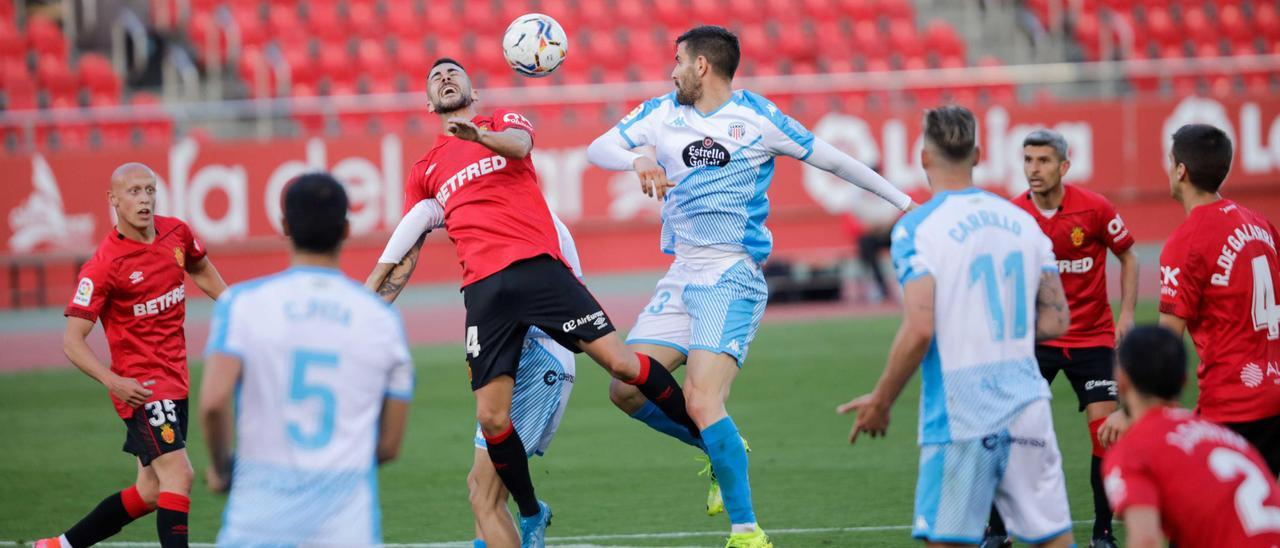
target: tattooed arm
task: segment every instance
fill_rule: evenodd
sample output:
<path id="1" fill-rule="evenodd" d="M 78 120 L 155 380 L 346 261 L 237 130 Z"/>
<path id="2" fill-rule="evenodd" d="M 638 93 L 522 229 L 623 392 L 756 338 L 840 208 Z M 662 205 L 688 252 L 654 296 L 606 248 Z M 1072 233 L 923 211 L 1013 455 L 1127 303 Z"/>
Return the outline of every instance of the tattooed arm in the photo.
<path id="1" fill-rule="evenodd" d="M 366 281 L 365 285 L 376 292 L 382 299 L 392 304 L 404 288 L 416 267 L 426 235 L 423 232 L 399 263 L 388 263 L 378 262 Z"/>
<path id="2" fill-rule="evenodd" d="M 1061 281 L 1058 272 L 1044 271 L 1041 276 L 1036 298 L 1036 342 L 1056 339 L 1066 333 L 1070 325 L 1070 313 Z"/>

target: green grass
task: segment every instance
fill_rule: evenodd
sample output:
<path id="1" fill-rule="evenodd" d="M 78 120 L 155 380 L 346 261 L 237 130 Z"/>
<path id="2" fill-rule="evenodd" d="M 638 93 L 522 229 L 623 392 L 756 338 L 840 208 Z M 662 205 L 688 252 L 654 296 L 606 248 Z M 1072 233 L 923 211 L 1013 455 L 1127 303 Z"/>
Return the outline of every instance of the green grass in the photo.
<path id="1" fill-rule="evenodd" d="M 853 419 L 834 414 L 835 405 L 869 390 L 882 370 L 897 318 L 871 318 L 765 325 L 752 347 L 751 360 L 735 384 L 729 410 L 752 445 L 751 474 L 757 513 L 765 529 L 903 526 L 910 522 L 918 452 L 915 441 L 919 375 L 894 407 L 888 439 L 863 439 L 853 448 L 845 440 Z M 553 504 L 557 517 L 549 533 L 553 537 L 589 535 L 727 530 L 727 518 L 704 516 L 705 480 L 696 477 L 695 451 L 626 417 L 608 402 L 606 374 L 584 359 L 579 361 L 578 384 L 559 434 L 546 457 L 534 460 L 532 468 L 539 495 Z M 106 495 L 130 484 L 135 473 L 133 459 L 118 450 L 125 434 L 102 389 L 76 371 L 58 370 L 0 376 L 0 494 L 0 540 L 31 539 L 65 530 Z M 472 457 L 473 405 L 459 348 L 448 346 L 417 349 L 418 387 L 405 448 L 400 459 L 380 470 L 384 538 L 389 543 L 438 542 L 468 539 L 473 535 L 464 479 Z M 1091 519 L 1087 432 L 1068 383 L 1060 378 L 1053 386 L 1056 430 L 1062 447 L 1073 519 Z M 906 530 L 772 534 L 778 546 L 915 546 Z M 192 501 L 191 540 L 212 542 L 218 529 L 223 500 L 197 485 Z M 597 539 L 593 543 L 654 546 L 722 544 L 718 535 L 671 539 Z M 154 541 L 153 518 L 143 518 L 113 540 Z M 197 424 L 188 437 L 198 485 L 207 459 Z M 1090 527 L 1085 522 L 1076 527 L 1077 540 L 1087 544 Z M 1154 320 L 1154 308 L 1145 304 L 1140 311 L 1142 321 Z"/>

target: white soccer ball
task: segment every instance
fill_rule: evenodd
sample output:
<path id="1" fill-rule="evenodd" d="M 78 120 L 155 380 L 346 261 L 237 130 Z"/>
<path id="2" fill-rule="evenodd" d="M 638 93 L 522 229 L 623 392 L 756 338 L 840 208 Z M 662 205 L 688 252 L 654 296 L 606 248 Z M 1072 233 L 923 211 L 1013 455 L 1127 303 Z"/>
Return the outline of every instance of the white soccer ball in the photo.
<path id="1" fill-rule="evenodd" d="M 508 26 L 503 38 L 503 51 L 505 59 L 516 72 L 531 77 L 543 77 L 553 73 L 563 62 L 568 52 L 568 38 L 560 24 L 550 16 L 537 13 L 530 13 L 517 18 Z"/>

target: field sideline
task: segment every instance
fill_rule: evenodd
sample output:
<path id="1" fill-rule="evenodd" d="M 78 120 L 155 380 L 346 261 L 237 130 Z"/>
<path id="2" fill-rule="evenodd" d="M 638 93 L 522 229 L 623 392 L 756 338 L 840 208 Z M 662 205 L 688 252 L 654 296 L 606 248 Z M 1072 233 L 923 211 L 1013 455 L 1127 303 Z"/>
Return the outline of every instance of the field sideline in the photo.
<path id="1" fill-rule="evenodd" d="M 863 439 L 853 448 L 845 441 L 852 419 L 834 414 L 835 405 L 870 389 L 880 372 L 898 320 L 895 316 L 765 324 L 730 401 L 730 410 L 752 445 L 751 470 L 757 513 L 778 546 L 918 546 L 908 536 L 917 461 L 915 440 L 918 376 L 895 407 L 888 439 Z M 692 450 L 622 415 L 608 402 L 606 374 L 584 358 L 579 361 L 578 383 L 562 428 L 547 457 L 535 459 L 532 469 L 540 497 L 551 503 L 557 516 L 548 532 L 554 545 L 721 546 L 727 519 L 706 517 L 702 507 L 707 489 Z M 0 374 L 0 419 L 6 443 L 0 445 L 0 492 L 11 494 L 0 500 L 0 541 L 24 541 L 60 532 L 106 495 L 127 485 L 134 475 L 134 462 L 119 449 L 124 433 L 101 388 L 76 371 L 64 369 Z M 472 456 L 473 406 L 459 347 L 448 345 L 417 348 L 418 385 L 403 457 L 380 471 L 384 539 L 389 543 L 422 546 L 469 540 L 473 535 L 464 480 Z M 1064 457 L 1078 543 L 1087 544 L 1092 513 L 1087 474 L 1087 433 L 1068 384 L 1061 378 L 1054 386 L 1055 422 Z M 206 459 L 197 426 L 192 424 L 191 453 L 198 472 L 191 521 L 192 542 L 213 542 L 224 501 L 200 486 Z M 128 527 L 112 541 L 147 543 L 156 539 L 150 516 Z M 1143 303 L 1138 321 L 1154 321 L 1154 304 Z"/>

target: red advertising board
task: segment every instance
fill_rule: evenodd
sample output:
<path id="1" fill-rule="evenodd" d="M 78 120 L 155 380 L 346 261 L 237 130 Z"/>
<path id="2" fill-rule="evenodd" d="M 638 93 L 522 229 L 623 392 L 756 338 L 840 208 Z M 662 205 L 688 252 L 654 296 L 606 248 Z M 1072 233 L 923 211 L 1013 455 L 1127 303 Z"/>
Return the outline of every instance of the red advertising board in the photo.
<path id="1" fill-rule="evenodd" d="M 279 196 L 284 184 L 302 171 L 329 169 L 348 186 L 353 206 L 350 217 L 354 239 L 344 266 L 355 276 L 367 270 L 382 239 L 400 218 L 404 171 L 431 145 L 434 135 L 389 135 L 223 142 L 184 139 L 166 148 L 0 155 L 6 192 L 1 193 L 0 258 L 72 256 L 89 252 L 114 222 L 105 195 L 110 172 L 124 160 L 148 163 L 162 178 L 158 212 L 186 219 L 207 244 L 220 267 L 231 281 L 267 272 L 286 263 L 278 230 Z M 1140 241 L 1161 241 L 1183 214 L 1169 198 L 1164 160 L 1171 132 L 1185 122 L 1207 122 L 1225 128 L 1237 148 L 1233 172 L 1223 192 L 1277 220 L 1280 212 L 1280 98 L 1226 99 L 1191 98 L 1148 101 L 1092 101 L 989 107 L 977 111 L 983 157 L 975 173 L 979 185 L 1006 194 L 1024 190 L 1020 141 L 1031 129 L 1048 126 L 1063 132 L 1072 148 L 1069 180 L 1111 196 Z M 540 124 L 534 156 L 550 206 L 574 229 L 587 270 L 598 272 L 661 267 L 666 262 L 658 252 L 657 203 L 641 194 L 633 174 L 604 172 L 586 162 L 585 146 L 607 127 Z M 793 160 L 781 160 L 770 193 L 777 256 L 822 253 L 850 245 L 839 216 L 848 213 L 868 222 L 893 220 L 890 206 L 830 175 Z M 919 165 L 920 113 L 915 110 L 856 114 L 833 112 L 799 118 L 819 136 L 880 170 L 888 179 L 915 196 L 927 196 L 927 183 Z M 418 280 L 456 280 L 459 272 L 451 248 L 442 236 L 434 235 Z"/>

